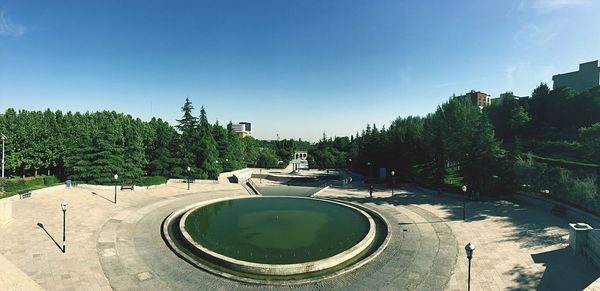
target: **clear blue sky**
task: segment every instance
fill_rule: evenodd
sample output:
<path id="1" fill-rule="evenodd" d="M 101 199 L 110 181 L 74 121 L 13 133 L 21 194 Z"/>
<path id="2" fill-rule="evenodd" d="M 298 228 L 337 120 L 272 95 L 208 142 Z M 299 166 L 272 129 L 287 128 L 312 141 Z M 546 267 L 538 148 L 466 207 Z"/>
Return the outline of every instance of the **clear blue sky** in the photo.
<path id="1" fill-rule="evenodd" d="M 47 108 L 76 111 L 116 110 L 147 120 L 154 115 L 173 123 L 180 115 L 180 107 L 188 96 L 198 109 L 204 104 L 212 121 L 253 121 L 256 138 L 274 139 L 277 133 L 283 138 L 318 139 L 325 130 L 328 136 L 353 134 L 369 123 L 388 124 L 398 116 L 422 115 L 432 111 L 454 93 L 461 94 L 473 89 L 485 91 L 496 97 L 505 90 L 527 96 L 541 81 L 550 84 L 554 73 L 576 70 L 579 63 L 600 58 L 600 1 L 570 0 L 490 1 L 354 1 L 280 1 L 43 1 L 3 0 L 0 4 L 0 112 L 8 108 L 39 110 Z"/>

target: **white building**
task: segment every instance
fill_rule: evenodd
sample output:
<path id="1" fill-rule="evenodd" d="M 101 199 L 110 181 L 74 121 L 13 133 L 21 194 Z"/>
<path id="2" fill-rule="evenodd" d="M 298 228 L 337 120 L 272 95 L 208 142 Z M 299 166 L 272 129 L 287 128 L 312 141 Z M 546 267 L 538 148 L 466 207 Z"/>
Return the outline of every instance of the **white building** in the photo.
<path id="1" fill-rule="evenodd" d="M 233 124 L 232 127 L 233 131 L 237 133 L 240 138 L 243 138 L 247 136 L 251 136 L 252 134 L 252 128 L 251 123 L 247 122 L 240 122 L 237 124 Z"/>

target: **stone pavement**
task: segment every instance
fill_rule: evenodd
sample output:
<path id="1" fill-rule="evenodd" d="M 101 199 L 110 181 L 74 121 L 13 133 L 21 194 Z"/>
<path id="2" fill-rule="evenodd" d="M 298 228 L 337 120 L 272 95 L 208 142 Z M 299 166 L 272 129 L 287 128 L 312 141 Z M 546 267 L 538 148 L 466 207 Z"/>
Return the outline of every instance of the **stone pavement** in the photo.
<path id="1" fill-rule="evenodd" d="M 365 187 L 328 188 L 318 195 L 359 203 L 376 210 L 387 218 L 392 228 L 392 240 L 384 252 L 358 270 L 316 284 L 295 286 L 289 289 L 414 290 L 466 290 L 467 263 L 463 247 L 470 240 L 476 247 L 472 264 L 472 290 L 530 289 L 581 290 L 598 278 L 598 273 L 584 258 L 572 255 L 567 248 L 567 221 L 540 209 L 507 202 L 471 202 L 467 204 L 468 221 L 462 222 L 462 202 L 453 198 L 433 196 L 416 188 L 396 189 L 394 197 L 389 191 L 377 191 L 371 200 Z M 211 275 L 179 259 L 165 244 L 160 234 L 160 223 L 172 211 L 197 201 L 226 196 L 248 195 L 243 188 L 234 184 L 193 184 L 191 192 L 186 190 L 186 185 L 175 184 L 150 190 L 119 191 L 118 204 L 112 203 L 113 192 L 106 190 L 64 189 L 33 196 L 13 203 L 13 221 L 1 227 L 2 237 L 0 252 L 0 290 L 20 290 L 40 287 L 47 290 L 141 290 L 181 290 L 280 289 L 276 287 L 249 285 Z M 62 212 L 59 204 L 63 199 L 69 202 L 67 214 L 67 250 L 62 254 Z"/>
<path id="2" fill-rule="evenodd" d="M 458 262 L 447 287 L 448 290 L 462 290 L 466 288 L 468 265 L 464 247 L 470 240 L 475 246 L 472 262 L 471 283 L 472 290 L 528 290 L 532 289 L 549 290 L 583 290 L 595 281 L 600 275 L 590 263 L 582 257 L 573 255 L 568 248 L 568 221 L 539 208 L 527 205 L 520 205 L 507 201 L 485 202 L 466 202 L 466 221 L 462 220 L 462 201 L 452 197 L 431 195 L 417 188 L 409 187 L 395 190 L 392 198 L 390 188 L 375 192 L 372 204 L 416 207 L 431 212 L 450 227 L 458 242 Z M 331 189 L 320 195 L 348 197 L 369 200 L 360 187 L 342 189 Z"/>

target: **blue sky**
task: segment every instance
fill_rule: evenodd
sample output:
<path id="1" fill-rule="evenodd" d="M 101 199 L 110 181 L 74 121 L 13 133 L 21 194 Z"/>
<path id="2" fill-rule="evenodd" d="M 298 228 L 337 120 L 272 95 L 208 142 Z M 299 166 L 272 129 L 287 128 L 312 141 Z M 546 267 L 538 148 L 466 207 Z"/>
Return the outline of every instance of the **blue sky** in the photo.
<path id="1" fill-rule="evenodd" d="M 253 121 L 255 137 L 264 139 L 285 138 L 319 139 L 324 131 L 329 136 L 354 134 L 368 123 L 388 124 L 396 117 L 429 113 L 453 94 L 462 94 L 474 88 L 496 96 L 505 91 L 527 96 L 541 81 L 550 84 L 552 74 L 576 70 L 579 63 L 600 59 L 600 16 L 600 1 L 588 0 L 474 1 L 279 1 L 25 1 L 2 0 L 0 4 L 0 112 L 8 108 L 39 110 L 47 108 L 76 111 L 116 110 L 147 120 L 154 115 L 173 123 L 180 115 L 180 107 L 188 96 L 198 109 L 204 104 L 212 121 Z"/>

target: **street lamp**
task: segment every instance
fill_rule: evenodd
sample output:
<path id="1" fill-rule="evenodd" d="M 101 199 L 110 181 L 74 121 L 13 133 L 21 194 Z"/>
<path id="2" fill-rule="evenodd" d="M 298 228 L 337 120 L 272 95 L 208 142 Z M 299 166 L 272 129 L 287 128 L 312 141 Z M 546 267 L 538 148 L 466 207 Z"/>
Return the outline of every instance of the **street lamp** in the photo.
<path id="1" fill-rule="evenodd" d="M 115 182 L 114 200 L 115 205 L 117 202 L 117 181 L 119 176 L 117 175 L 119 174 L 115 174 L 114 176 Z"/>
<path id="2" fill-rule="evenodd" d="M 470 242 L 468 242 L 468 243 L 465 247 L 466 254 L 468 259 L 468 291 L 470 291 L 470 283 L 471 275 L 470 277 L 471 265 L 471 261 L 473 254 L 474 249 L 475 249 L 474 245 Z"/>
<path id="3" fill-rule="evenodd" d="M 372 177 L 372 169 L 371 171 L 372 167 L 371 168 L 372 163 L 369 161 L 368 160 L 367 165 L 369 169 L 369 176 Z"/>
<path id="4" fill-rule="evenodd" d="M 2 183 L 2 192 L 4 192 L 4 180 L 5 158 L 5 138 L 6 138 L 4 134 L 0 134 L 1 135 L 2 143 L 2 158 L 1 165 Z"/>
<path id="5" fill-rule="evenodd" d="M 187 182 L 187 190 L 190 190 L 190 173 L 191 169 L 188 165 L 187 169 L 188 173 Z"/>
<path id="6" fill-rule="evenodd" d="M 66 212 L 68 203 L 65 201 L 64 200 L 61 204 L 61 206 L 63 213 L 63 243 L 62 250 L 64 254 L 66 251 Z"/>
<path id="7" fill-rule="evenodd" d="M 391 171 L 392 181 L 392 197 L 394 194 L 394 181 L 395 171 Z"/>
<path id="8" fill-rule="evenodd" d="M 466 195 L 467 187 L 468 186 L 464 185 L 462 187 L 463 195 L 464 193 L 465 197 L 463 200 L 463 221 L 466 220 Z"/>

